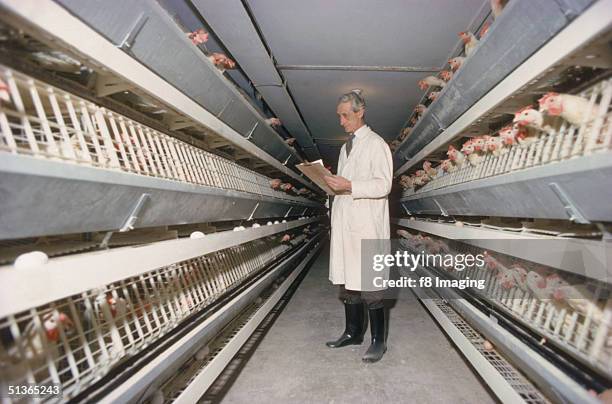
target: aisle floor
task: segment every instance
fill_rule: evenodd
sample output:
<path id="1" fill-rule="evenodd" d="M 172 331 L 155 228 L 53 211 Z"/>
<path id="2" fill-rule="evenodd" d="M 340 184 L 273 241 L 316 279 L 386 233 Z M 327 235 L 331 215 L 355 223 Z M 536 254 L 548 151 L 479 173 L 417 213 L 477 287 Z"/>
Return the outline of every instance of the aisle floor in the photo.
<path id="1" fill-rule="evenodd" d="M 328 280 L 329 247 L 325 247 L 314 263 L 291 299 L 262 339 L 232 384 L 221 399 L 221 403 L 388 403 L 392 402 L 437 403 L 483 403 L 496 402 L 490 393 L 410 290 L 403 290 L 402 295 L 390 312 L 390 327 L 387 352 L 381 362 L 365 365 L 360 359 L 370 343 L 369 329 L 362 345 L 335 349 L 326 348 L 325 342 L 340 335 L 344 326 L 343 307 L 337 297 L 337 290 Z"/>

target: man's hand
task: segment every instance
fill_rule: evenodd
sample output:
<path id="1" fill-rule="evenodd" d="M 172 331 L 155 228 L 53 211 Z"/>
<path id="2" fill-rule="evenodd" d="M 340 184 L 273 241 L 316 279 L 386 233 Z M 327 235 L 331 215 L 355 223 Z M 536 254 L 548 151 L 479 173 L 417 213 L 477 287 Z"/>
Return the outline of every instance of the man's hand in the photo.
<path id="1" fill-rule="evenodd" d="M 327 184 L 330 188 L 336 192 L 340 193 L 341 192 L 345 192 L 350 194 L 352 191 L 352 186 L 351 181 L 341 176 L 334 175 L 330 176 L 325 176 L 324 179 Z"/>

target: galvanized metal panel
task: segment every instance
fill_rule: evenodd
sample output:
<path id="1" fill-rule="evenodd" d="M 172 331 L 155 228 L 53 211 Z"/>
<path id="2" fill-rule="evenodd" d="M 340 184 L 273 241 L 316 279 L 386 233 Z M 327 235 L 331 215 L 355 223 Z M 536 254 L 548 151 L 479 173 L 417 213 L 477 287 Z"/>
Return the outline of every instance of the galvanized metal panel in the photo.
<path id="1" fill-rule="evenodd" d="M 574 17 L 592 1 L 570 1 L 560 0 L 562 7 L 557 0 L 543 0 L 541 1 L 514 1 L 509 3 L 500 17 L 496 19 L 486 36 L 480 43 L 475 51 L 457 72 L 435 102 L 431 104 L 424 119 L 438 121 L 442 129 L 446 129 L 460 116 L 558 32 L 569 23 L 570 19 Z M 441 132 L 420 126 L 415 129 L 414 137 L 397 151 L 400 158 L 414 155 L 434 139 Z"/>
<path id="2" fill-rule="evenodd" d="M 238 60 L 241 68 L 251 80 L 255 86 L 262 85 L 282 85 L 282 80 L 277 71 L 250 18 L 241 1 L 237 0 L 192 0 L 191 3 L 200 13 L 214 32 L 221 40 L 226 48 L 231 50 L 233 56 Z"/>
<path id="3" fill-rule="evenodd" d="M 153 0 L 139 0 L 136 8 L 123 19 L 114 20 L 108 16 L 118 15 L 124 7 L 124 2 L 114 0 L 105 3 L 103 12 L 91 11 L 92 4 L 85 2 L 65 2 L 71 11 L 91 25 L 99 31 L 115 33 L 117 24 L 128 26 L 131 31 L 128 51 L 138 60 L 189 96 L 213 114 L 218 115 L 230 106 L 233 111 L 229 115 L 231 119 L 230 126 L 234 126 L 240 134 L 247 135 L 252 126 L 250 122 L 261 118 L 257 112 L 227 80 L 223 77 L 198 48 L 194 47 L 183 32 L 161 6 Z M 291 152 L 280 137 L 270 131 L 260 132 L 260 135 L 252 140 L 257 146 L 267 151 L 278 160 L 284 159 Z M 248 116 L 240 117 L 241 112 Z"/>
<path id="4" fill-rule="evenodd" d="M 134 28 L 134 24 L 142 17 L 146 18 L 149 14 L 147 0 L 135 0 L 124 2 L 110 0 L 54 0 L 73 13 L 115 44 L 119 44 L 126 38 L 128 33 Z"/>
<path id="5" fill-rule="evenodd" d="M 569 21 L 554 0 L 542 0 L 540 1 L 517 1 L 509 2 L 503 13 L 492 25 L 487 35 L 474 52 L 457 72 L 443 94 L 431 108 L 430 112 L 436 115 L 444 128 L 448 127 L 457 118 L 492 88 L 565 26 Z"/>
<path id="6" fill-rule="evenodd" d="M 290 207 L 294 205 L 294 214 L 299 214 L 305 208 L 320 209 L 320 205 L 315 203 L 276 199 L 250 194 L 107 170 L 19 156 L 5 156 L 0 174 L 0 204 L 3 208 L 0 212 L 0 239 L 12 239 L 45 235 L 76 233 L 94 231 L 117 230 L 122 227 L 143 193 L 150 195 L 135 223 L 135 228 L 214 221 L 247 219 L 258 204 L 254 217 L 260 218 L 284 216 Z"/>
<path id="7" fill-rule="evenodd" d="M 401 202 L 412 214 L 441 214 L 440 205 L 449 215 L 466 216 L 522 217 L 566 220 L 570 218 L 570 212 L 566 209 L 565 204 L 549 184 L 555 183 L 559 185 L 573 205 L 583 217 L 590 221 L 612 221 L 612 204 L 601 201 L 612 201 L 612 165 L 608 156 L 604 154 L 518 171 L 513 173 L 457 185 L 409 197 Z"/>

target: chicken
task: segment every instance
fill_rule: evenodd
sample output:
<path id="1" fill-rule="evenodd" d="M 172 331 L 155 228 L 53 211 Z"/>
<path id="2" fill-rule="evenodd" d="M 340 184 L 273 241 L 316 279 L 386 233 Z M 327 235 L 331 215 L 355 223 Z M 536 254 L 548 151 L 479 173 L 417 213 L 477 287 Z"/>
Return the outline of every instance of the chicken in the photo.
<path id="1" fill-rule="evenodd" d="M 481 163 L 484 159 L 484 142 L 485 142 L 483 137 L 476 137 L 471 139 L 464 143 L 461 150 L 467 158 L 469 162 L 472 166 L 476 166 Z"/>
<path id="2" fill-rule="evenodd" d="M 592 121 L 597 115 L 599 105 L 593 104 L 589 115 L 589 101 L 582 97 L 574 95 L 549 92 L 538 100 L 540 112 L 552 116 L 560 116 L 571 124 L 578 126 L 585 122 Z"/>
<path id="3" fill-rule="evenodd" d="M 515 138 L 521 147 L 527 147 L 536 141 L 537 141 L 540 135 L 540 131 L 545 131 L 549 132 L 553 129 L 548 125 L 544 125 L 544 118 L 541 112 L 529 106 L 516 112 L 513 122 L 519 127 L 517 132 Z"/>
<path id="4" fill-rule="evenodd" d="M 403 175 L 400 177 L 399 184 L 405 189 L 412 189 L 414 185 L 413 184 L 413 179 L 411 176 Z"/>
<path id="5" fill-rule="evenodd" d="M 433 91 L 428 94 L 428 99 L 432 101 L 434 101 L 439 96 L 440 92 L 441 91 Z"/>
<path id="6" fill-rule="evenodd" d="M 204 29 L 200 28 L 200 29 L 194 31 L 188 34 L 188 38 L 191 40 L 194 45 L 199 45 L 199 44 L 207 42 L 209 38 L 209 34 Z"/>
<path id="7" fill-rule="evenodd" d="M 447 152 L 447 155 L 451 161 L 452 162 L 460 169 L 463 165 L 465 161 L 465 156 L 462 152 L 458 150 L 452 145 L 450 145 Z"/>
<path id="8" fill-rule="evenodd" d="M 427 76 L 427 77 L 423 79 L 418 82 L 418 85 L 421 90 L 426 90 L 430 87 L 444 87 L 446 84 L 446 82 L 439 78 L 434 76 Z"/>
<path id="9" fill-rule="evenodd" d="M 537 298 L 543 301 L 548 301 L 552 298 L 554 287 L 549 284 L 547 284 L 547 280 L 540 274 L 535 271 L 531 271 L 527 274 L 526 281 L 527 287 L 530 292 Z"/>
<path id="10" fill-rule="evenodd" d="M 434 167 L 433 169 L 431 162 L 427 161 L 426 160 L 423 164 L 423 169 L 431 179 L 433 179 L 437 176 L 438 172 Z"/>
<path id="11" fill-rule="evenodd" d="M 223 73 L 227 69 L 234 69 L 236 65 L 234 61 L 222 53 L 218 53 L 214 52 L 208 57 L 210 61 L 214 64 L 217 69 Z"/>
<path id="12" fill-rule="evenodd" d="M 412 235 L 407 231 L 402 229 L 398 229 L 396 232 L 399 236 L 404 238 L 407 239 L 411 239 L 412 237 Z"/>
<path id="13" fill-rule="evenodd" d="M 498 271 L 501 268 L 505 269 L 505 266 L 500 263 L 496 258 L 487 251 L 484 251 L 483 256 L 484 254 L 484 269 L 489 270 L 494 272 Z"/>
<path id="14" fill-rule="evenodd" d="M 269 181 L 269 183 L 272 189 L 279 189 L 282 183 L 282 180 L 280 179 L 273 179 Z"/>
<path id="15" fill-rule="evenodd" d="M 413 181 L 414 185 L 421 186 L 425 185 L 430 179 L 426 172 L 423 170 L 418 170 L 415 174 Z"/>
<path id="16" fill-rule="evenodd" d="M 453 75 L 453 72 L 448 70 L 444 70 L 440 72 L 440 78 L 446 82 L 448 82 L 452 79 Z"/>
<path id="17" fill-rule="evenodd" d="M 465 31 L 463 31 L 458 34 L 462 41 L 464 42 L 465 52 L 466 57 L 470 56 L 474 53 L 475 49 L 478 44 L 478 40 L 474 35 L 473 33 Z"/>
<path id="18" fill-rule="evenodd" d="M 481 39 L 487 34 L 490 27 L 490 24 L 487 20 L 482 26 L 479 32 L 478 37 Z"/>
<path id="19" fill-rule="evenodd" d="M 501 138 L 503 145 L 507 147 L 511 147 L 512 145 L 516 144 L 516 138 L 515 138 L 518 131 L 517 127 L 516 127 L 512 125 L 510 125 L 503 127 L 499 132 L 499 137 Z"/>
<path id="20" fill-rule="evenodd" d="M 292 190 L 293 186 L 292 184 L 288 183 L 283 183 L 280 185 L 280 189 L 286 192 Z"/>
<path id="21" fill-rule="evenodd" d="M 508 1 L 509 0 L 490 0 L 491 11 L 493 16 L 496 20 L 499 16 L 502 12 Z"/>
<path id="22" fill-rule="evenodd" d="M 402 130 L 400 134 L 399 139 L 401 141 L 402 141 L 410 135 L 412 128 L 408 127 L 403 129 Z"/>
<path id="23" fill-rule="evenodd" d="M 0 101 L 10 102 L 10 91 L 8 86 L 6 82 L 0 78 Z"/>
<path id="24" fill-rule="evenodd" d="M 389 146 L 391 151 L 394 152 L 397 150 L 401 143 L 399 140 L 394 140 L 390 142 Z"/>
<path id="25" fill-rule="evenodd" d="M 504 147 L 503 139 L 499 136 L 489 136 L 485 142 L 485 151 L 491 153 L 495 156 L 499 156 L 503 154 L 509 150 Z"/>
<path id="26" fill-rule="evenodd" d="M 36 373 L 36 371 L 47 366 L 47 357 L 57 363 L 60 355 L 59 350 L 59 344 L 62 329 L 67 334 L 71 333 L 74 327 L 72 320 L 64 313 L 57 310 L 41 315 L 42 329 L 38 328 L 34 321 L 30 321 L 22 332 L 19 338 L 12 347 L 7 350 L 0 350 L 0 378 L 5 381 L 20 381 L 25 382 L 27 371 L 29 369 Z"/>
<path id="27" fill-rule="evenodd" d="M 590 312 L 593 319 L 597 321 L 601 320 L 603 313 L 602 309 L 597 304 L 595 297 L 585 284 L 581 284 L 571 285 L 568 284 L 559 286 L 554 289 L 552 297 L 557 301 L 566 303 L 576 311 L 586 316 Z"/>
<path id="28" fill-rule="evenodd" d="M 282 126 L 280 125 L 282 124 L 280 120 L 281 119 L 275 118 L 268 118 L 270 119 L 266 119 L 266 123 L 271 126 L 274 127 Z"/>
<path id="29" fill-rule="evenodd" d="M 310 193 L 310 192 L 307 188 L 303 187 L 298 190 L 297 189 L 297 194 L 300 195 L 306 195 Z"/>
<path id="30" fill-rule="evenodd" d="M 518 274 L 515 270 L 511 268 L 507 268 L 502 266 L 498 270 L 497 278 L 503 288 L 507 290 L 514 288 L 517 284 L 517 278 Z"/>
<path id="31" fill-rule="evenodd" d="M 290 146 L 293 146 L 296 140 L 295 138 L 291 137 L 286 139 L 285 138 L 285 143 Z"/>
<path id="32" fill-rule="evenodd" d="M 450 159 L 446 159 L 442 161 L 440 167 L 443 171 L 443 172 L 447 172 L 450 173 L 456 171 L 457 167 L 454 165 Z"/>
<path id="33" fill-rule="evenodd" d="M 427 108 L 428 107 L 423 104 L 418 104 L 415 108 L 415 112 L 419 115 L 421 116 L 426 112 Z"/>
<path id="34" fill-rule="evenodd" d="M 289 242 L 292 238 L 293 237 L 289 234 L 284 234 L 282 238 L 281 239 L 281 243 L 285 243 Z"/>
<path id="35" fill-rule="evenodd" d="M 448 60 L 448 62 L 452 71 L 455 72 L 461 67 L 464 62 L 466 58 L 464 57 L 459 56 Z"/>

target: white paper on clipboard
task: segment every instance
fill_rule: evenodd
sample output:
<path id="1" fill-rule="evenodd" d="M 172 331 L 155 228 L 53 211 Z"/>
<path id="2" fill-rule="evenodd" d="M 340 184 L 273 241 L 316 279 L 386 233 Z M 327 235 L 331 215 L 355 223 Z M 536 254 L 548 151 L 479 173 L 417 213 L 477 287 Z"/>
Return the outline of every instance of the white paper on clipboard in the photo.
<path id="1" fill-rule="evenodd" d="M 326 176 L 331 176 L 333 175 L 330 171 L 325 168 L 321 159 L 312 162 L 308 162 L 297 164 L 296 167 L 313 182 L 327 193 L 327 195 L 337 195 L 326 183 L 323 178 Z"/>

